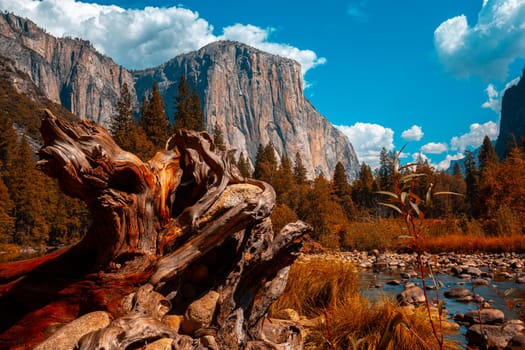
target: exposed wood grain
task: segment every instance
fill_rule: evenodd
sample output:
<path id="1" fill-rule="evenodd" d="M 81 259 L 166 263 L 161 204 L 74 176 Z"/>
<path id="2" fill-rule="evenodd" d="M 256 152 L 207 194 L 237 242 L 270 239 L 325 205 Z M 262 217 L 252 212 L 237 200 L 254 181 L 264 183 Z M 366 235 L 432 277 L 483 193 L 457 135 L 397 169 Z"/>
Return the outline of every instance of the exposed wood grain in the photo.
<path id="1" fill-rule="evenodd" d="M 84 336 L 78 344 L 81 349 L 115 349 L 136 348 L 157 339 L 167 337 L 173 340 L 172 348 L 188 349 L 199 348 L 199 336 L 214 334 L 221 348 L 242 348 L 250 341 L 254 344 L 264 344 L 262 322 L 271 303 L 281 294 L 286 282 L 288 269 L 301 245 L 300 237 L 309 230 L 309 226 L 300 222 L 285 227 L 281 232 L 274 234 L 269 217 L 275 202 L 275 191 L 265 182 L 243 178 L 235 166 L 231 154 L 218 155 L 209 134 L 178 130 L 168 141 L 165 149 L 146 162 L 119 147 L 103 127 L 88 121 L 73 123 L 62 121 L 46 111 L 41 128 L 44 144 L 40 151 L 39 167 L 48 175 L 57 179 L 63 192 L 86 202 L 92 214 L 93 220 L 86 236 L 75 245 L 42 258 L 0 265 L 0 348 L 11 347 L 28 349 L 40 342 L 59 326 L 91 311 L 104 310 L 110 312 L 114 320 L 109 326 Z M 187 306 L 212 289 L 220 294 L 218 310 L 211 323 L 189 335 L 181 334 L 160 322 L 167 312 L 183 313 Z"/>

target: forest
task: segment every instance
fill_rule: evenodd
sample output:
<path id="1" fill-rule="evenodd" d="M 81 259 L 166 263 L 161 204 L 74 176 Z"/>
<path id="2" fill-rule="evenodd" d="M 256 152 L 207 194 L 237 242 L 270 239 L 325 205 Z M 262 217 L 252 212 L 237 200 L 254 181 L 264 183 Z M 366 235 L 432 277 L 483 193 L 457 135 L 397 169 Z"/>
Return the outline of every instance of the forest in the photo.
<path id="1" fill-rule="evenodd" d="M 299 219 L 313 225 L 312 239 L 325 247 L 343 249 L 371 249 L 382 243 L 386 249 L 397 248 L 393 241 L 399 230 L 394 212 L 380 205 L 381 197 L 377 191 L 392 191 L 395 151 L 381 150 L 379 168 L 375 171 L 363 163 L 356 179 L 350 182 L 342 164 L 338 162 L 332 174 L 319 174 L 312 181 L 308 178 L 300 154 L 282 156 L 279 162 L 273 145 L 260 143 L 253 169 L 243 153 L 233 156 L 242 175 L 265 181 L 272 185 L 277 194 L 277 203 L 272 215 L 272 222 L 277 231 L 287 223 Z M 460 195 L 436 197 L 421 209 L 425 212 L 430 236 L 463 235 L 490 237 L 504 237 L 522 235 L 525 229 L 525 139 L 510 138 L 504 159 L 499 159 L 489 138 L 485 137 L 477 155 L 469 151 L 461 162 L 456 162 L 451 173 L 436 169 L 423 160 L 405 167 L 403 171 L 424 174 L 413 181 L 412 191 L 423 198 L 431 187 L 431 192 L 452 192 Z M 28 142 L 39 139 L 35 118 L 40 106 L 25 96 L 9 90 L 8 84 L 2 83 L 2 103 L 4 107 L 0 115 L 0 243 L 4 246 L 57 246 L 78 240 L 86 231 L 90 221 L 85 205 L 62 194 L 55 182 L 37 169 L 35 155 Z M 138 117 L 134 114 L 129 88 L 125 84 L 109 129 L 118 145 L 146 160 L 163 147 L 166 140 L 177 128 L 204 131 L 204 122 L 198 93 L 191 90 L 182 75 L 178 87 L 178 94 L 174 101 L 175 111 L 173 116 L 166 116 L 164 104 L 155 82 L 148 97 L 143 95 Z M 212 135 L 218 152 L 226 152 L 223 131 L 215 124 Z M 14 127 L 26 129 L 26 134 L 17 133 Z"/>

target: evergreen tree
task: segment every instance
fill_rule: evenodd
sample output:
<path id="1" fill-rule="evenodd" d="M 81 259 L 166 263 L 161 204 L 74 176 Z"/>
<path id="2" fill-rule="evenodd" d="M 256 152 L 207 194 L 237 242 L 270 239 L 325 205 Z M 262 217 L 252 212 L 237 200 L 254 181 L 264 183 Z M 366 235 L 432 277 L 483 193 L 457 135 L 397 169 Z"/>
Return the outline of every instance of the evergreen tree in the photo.
<path id="1" fill-rule="evenodd" d="M 14 207 L 14 202 L 12 201 L 8 191 L 8 189 L 3 180 L 3 177 L 0 172 L 0 243 L 12 243 L 13 239 L 14 231 L 14 219 L 12 214 Z M 0 161 L 0 169 L 2 165 Z"/>
<path id="2" fill-rule="evenodd" d="M 216 148 L 219 152 L 223 153 L 226 151 L 226 147 L 224 139 L 224 135 L 221 128 L 219 127 L 218 123 L 215 123 L 213 133 L 213 140 Z"/>
<path id="3" fill-rule="evenodd" d="M 370 166 L 369 166 L 363 162 L 360 167 L 359 175 L 357 179 L 353 182 L 353 186 L 352 197 L 355 204 L 361 209 L 367 211 L 375 210 L 376 206 L 376 197 L 374 193 L 377 189 L 374 189 L 375 181 Z"/>
<path id="4" fill-rule="evenodd" d="M 312 225 L 313 229 L 312 236 L 326 246 L 332 248 L 338 248 L 347 229 L 349 223 L 344 211 L 332 195 L 332 187 L 329 181 L 325 179 L 321 174 L 314 181 L 312 187 L 306 194 L 299 211 L 299 218 Z"/>
<path id="5" fill-rule="evenodd" d="M 44 197 L 46 185 L 44 175 L 35 168 L 35 163 L 31 156 L 31 151 L 27 140 L 23 138 L 18 150 L 15 160 L 9 174 L 10 180 L 10 194 L 15 206 L 14 210 L 15 218 L 15 234 L 14 243 L 19 244 L 42 244 L 47 240 L 49 228 L 44 214 L 46 209 L 45 201 Z"/>
<path id="6" fill-rule="evenodd" d="M 355 217 L 355 209 L 354 204 L 352 200 L 352 188 L 349 184 L 347 180 L 347 175 L 344 167 L 342 163 L 338 162 L 335 168 L 332 182 L 333 190 L 338 202 L 343 209 L 348 219 Z"/>
<path id="7" fill-rule="evenodd" d="M 153 82 L 151 97 L 145 107 L 143 103 L 142 113 L 139 120 L 139 124 L 144 131 L 147 137 L 153 144 L 157 148 L 163 149 L 167 140 L 168 122 L 166 118 L 165 110 L 163 101 L 159 91 L 157 82 Z"/>
<path id="8" fill-rule="evenodd" d="M 277 171 L 273 180 L 272 186 L 273 186 L 277 196 L 277 202 L 286 205 L 290 209 L 296 206 L 296 198 L 293 193 L 293 191 L 296 185 L 292 170 L 291 161 L 285 153 L 281 159 L 281 163 Z"/>
<path id="9" fill-rule="evenodd" d="M 391 191 L 393 186 L 394 180 L 393 178 L 394 174 L 394 164 L 393 159 L 394 161 L 394 155 L 392 151 L 388 151 L 383 147 L 380 153 L 380 166 L 378 172 L 378 181 L 380 189 L 384 191 Z"/>
<path id="10" fill-rule="evenodd" d="M 237 166 L 242 176 L 246 177 L 247 178 L 251 177 L 250 167 L 248 162 L 243 153 L 244 152 L 241 152 L 237 163 Z"/>
<path id="11" fill-rule="evenodd" d="M 13 127 L 13 122 L 6 117 L 0 115 L 0 160 L 2 163 L 2 167 L 0 167 L 0 171 L 4 173 L 11 168 L 13 161 L 16 156 L 17 150 L 18 148 L 17 135 Z M 6 185 L 10 185 L 7 182 Z"/>
<path id="12" fill-rule="evenodd" d="M 275 155 L 275 151 L 272 145 L 273 144 L 269 144 L 265 146 L 260 145 L 257 153 L 253 176 L 255 178 L 272 184 L 277 168 L 277 160 Z"/>
<path id="13" fill-rule="evenodd" d="M 121 94 L 119 100 L 117 104 L 117 114 L 113 116 L 110 126 L 110 130 L 113 137 L 116 143 L 120 145 L 125 139 L 131 128 L 133 124 L 133 110 L 131 100 L 131 95 L 128 88 L 127 83 L 124 83 L 121 90 Z"/>
<path id="14" fill-rule="evenodd" d="M 495 184 L 495 176 L 499 166 L 499 160 L 493 145 L 488 136 L 485 136 L 478 155 L 479 167 L 478 203 L 476 203 L 477 211 L 477 216 L 485 217 L 493 214 L 491 211 L 491 207 L 489 203 L 494 196 L 496 191 Z"/>
<path id="15" fill-rule="evenodd" d="M 302 159 L 299 152 L 297 152 L 295 156 L 295 163 L 293 171 L 294 173 L 295 180 L 298 185 L 302 185 L 307 183 L 307 179 L 306 174 L 307 176 L 307 171 L 303 164 Z"/>
<path id="16" fill-rule="evenodd" d="M 182 75 L 177 89 L 177 95 L 174 100 L 175 110 L 174 118 L 175 124 L 174 123 L 176 129 L 184 128 L 191 130 L 200 131 L 204 130 L 204 120 L 200 100 L 196 90 L 191 91 L 184 75 Z"/>
<path id="17" fill-rule="evenodd" d="M 465 154 L 464 163 L 465 172 L 466 194 L 465 199 L 470 209 L 469 210 L 471 215 L 476 216 L 479 211 L 479 200 L 478 196 L 479 186 L 479 176 L 474 157 L 471 151 L 465 150 Z"/>
<path id="18" fill-rule="evenodd" d="M 480 173 L 491 167 L 497 166 L 499 159 L 492 143 L 492 142 L 488 136 L 485 136 L 478 155 Z M 483 176 L 483 174 L 480 175 Z"/>

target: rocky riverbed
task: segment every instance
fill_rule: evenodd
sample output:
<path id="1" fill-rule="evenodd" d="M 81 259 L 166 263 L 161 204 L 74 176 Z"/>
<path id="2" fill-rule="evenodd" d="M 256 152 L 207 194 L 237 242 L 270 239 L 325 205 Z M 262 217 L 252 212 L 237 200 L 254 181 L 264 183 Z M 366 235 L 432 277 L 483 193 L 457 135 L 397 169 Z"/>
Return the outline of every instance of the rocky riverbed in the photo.
<path id="1" fill-rule="evenodd" d="M 426 254 L 422 255 L 427 293 L 431 302 L 435 304 L 439 300 L 445 301 L 447 320 L 458 325 L 459 331 L 457 339 L 470 346 L 490 345 L 492 349 L 525 348 L 525 328 L 522 320 L 525 315 L 525 255 L 511 252 L 495 254 L 490 253 L 466 254 L 445 253 L 436 255 Z M 416 254 L 403 254 L 374 251 L 367 252 L 353 251 L 326 254 L 326 259 L 336 259 L 351 262 L 360 270 L 364 293 L 370 296 L 386 294 L 396 298 L 399 303 L 408 307 L 424 303 L 425 299 Z"/>

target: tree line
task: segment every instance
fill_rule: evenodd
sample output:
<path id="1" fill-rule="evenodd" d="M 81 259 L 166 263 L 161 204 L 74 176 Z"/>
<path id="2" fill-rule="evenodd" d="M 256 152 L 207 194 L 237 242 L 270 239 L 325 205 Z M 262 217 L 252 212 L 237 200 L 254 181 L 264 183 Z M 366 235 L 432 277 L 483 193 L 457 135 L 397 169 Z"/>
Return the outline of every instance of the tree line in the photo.
<path id="1" fill-rule="evenodd" d="M 378 204 L 383 198 L 376 192 L 381 191 L 395 192 L 394 167 L 395 152 L 383 149 L 380 154 L 380 166 L 375 172 L 366 164 L 362 163 L 357 178 L 349 183 L 344 166 L 338 162 L 330 179 L 321 174 L 310 181 L 306 177 L 306 172 L 299 153 L 295 155 L 294 164 L 285 154 L 278 163 L 272 144 L 259 147 L 252 176 L 267 182 L 273 186 L 277 194 L 277 204 L 271 219 L 278 228 L 298 218 L 312 224 L 314 238 L 327 246 L 342 247 L 352 224 L 359 221 L 370 221 L 396 216 L 396 212 Z M 441 170 L 437 170 L 426 161 L 421 159 L 402 170 L 406 173 L 412 172 L 423 176 L 413 177 L 412 191 L 422 199 L 430 192 L 452 192 L 458 195 L 436 196 L 428 203 L 421 206 L 427 219 L 449 219 L 465 227 L 465 234 L 471 226 L 467 223 L 475 221 L 486 235 L 525 234 L 525 141 L 518 145 L 514 142 L 510 143 L 504 159 L 500 161 L 490 140 L 486 135 L 476 160 L 473 152 L 467 151 L 462 166 L 456 162 L 451 173 Z M 239 163 L 243 161 L 242 154 Z"/>
<path id="2" fill-rule="evenodd" d="M 357 178 L 349 183 L 345 167 L 339 161 L 331 174 L 320 174 L 309 180 L 299 152 L 291 159 L 286 153 L 279 159 L 271 144 L 260 144 L 253 167 L 246 155 L 240 152 L 236 164 L 243 175 L 266 181 L 274 187 L 277 195 L 277 202 L 272 218 L 276 231 L 298 218 L 313 225 L 313 238 L 328 246 L 344 247 L 344 239 L 354 222 L 375 220 L 396 216 L 394 212 L 378 204 L 380 198 L 377 191 L 392 191 L 394 184 L 394 151 L 382 150 L 379 157 L 379 168 L 373 171 L 366 163 L 361 163 Z M 489 234 L 523 233 L 525 225 L 525 142 L 510 141 L 504 160 L 499 159 L 489 138 L 485 137 L 477 157 L 467 150 L 462 166 L 456 162 L 451 173 L 436 169 L 421 159 L 403 171 L 424 174 L 412 183 L 414 193 L 423 198 L 429 189 L 436 192 L 454 192 L 462 196 L 439 196 L 423 208 L 427 218 L 445 218 L 465 222 L 476 221 Z M 89 222 L 89 216 L 85 205 L 62 194 L 54 182 L 37 170 L 27 139 L 18 137 L 8 116 L 0 116 L 0 242 L 24 245 L 53 244 L 67 243 L 84 235 Z M 157 82 L 153 83 L 151 93 L 142 97 L 139 113 L 135 115 L 128 85 L 123 85 L 115 114 L 112 118 L 109 129 L 115 141 L 124 149 L 134 153 L 144 160 L 150 159 L 158 149 L 162 149 L 168 137 L 178 128 L 202 131 L 206 127 L 197 90 L 191 90 L 183 75 L 179 82 L 174 102 L 175 110 L 171 123 L 166 113 Z M 213 129 L 213 137 L 217 152 L 224 152 L 226 148 L 223 131 L 216 124 Z"/>

